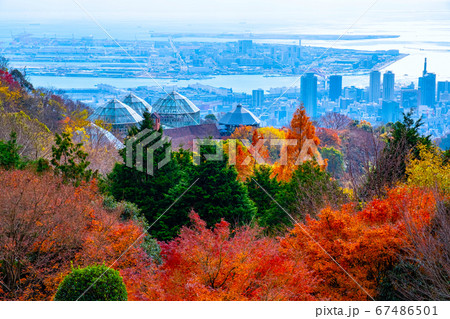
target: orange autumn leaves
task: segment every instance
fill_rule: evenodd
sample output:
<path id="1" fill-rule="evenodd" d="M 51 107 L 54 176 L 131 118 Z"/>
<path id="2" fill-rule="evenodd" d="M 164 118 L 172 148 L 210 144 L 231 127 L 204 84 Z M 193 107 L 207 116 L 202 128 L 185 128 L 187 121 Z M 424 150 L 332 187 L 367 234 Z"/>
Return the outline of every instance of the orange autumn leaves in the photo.
<path id="1" fill-rule="evenodd" d="M 235 159 L 232 159 L 232 163 L 235 167 L 238 173 L 238 178 L 240 181 L 244 181 L 251 177 L 256 166 L 262 164 L 270 164 L 271 161 L 267 143 L 265 140 L 265 136 L 261 130 L 243 126 L 236 129 L 232 136 L 231 135 L 232 140 L 228 140 L 224 145 L 225 152 L 230 156 L 234 156 L 231 152 L 235 152 Z"/>
<path id="2" fill-rule="evenodd" d="M 280 181 L 289 181 L 297 166 L 302 161 L 312 159 L 320 155 L 317 150 L 320 141 L 316 134 L 315 128 L 307 115 L 303 105 L 296 110 L 294 114 L 289 128 L 280 129 L 270 128 L 265 128 L 241 127 L 237 128 L 231 136 L 231 138 L 241 140 L 237 142 L 235 166 L 238 172 L 238 178 L 243 181 L 252 175 L 254 168 L 258 163 L 256 156 L 255 149 L 264 163 L 273 166 L 273 177 Z M 265 139 L 269 141 L 276 139 L 275 146 L 270 142 L 266 142 L 259 148 L 258 142 Z M 250 150 L 243 145 L 242 140 L 247 140 L 251 141 Z M 326 163 L 320 166 L 325 169 Z"/>
<path id="3" fill-rule="evenodd" d="M 60 179 L 49 173 L 38 175 L 29 171 L 0 171 L 0 262 L 2 270 L 0 279 L 4 284 L 0 300 L 49 300 L 56 291 L 58 284 L 69 271 L 71 264 L 85 266 L 93 264 L 112 263 L 143 233 L 142 227 L 134 222 L 120 222 L 119 211 L 106 211 L 102 205 L 102 198 L 98 194 L 95 181 L 78 187 L 61 183 Z M 139 240 L 114 266 L 119 269 L 134 267 L 144 254 L 140 248 Z"/>
<path id="4" fill-rule="evenodd" d="M 289 181 L 300 160 L 313 159 L 317 154 L 313 148 L 317 148 L 321 142 L 315 133 L 315 128 L 306 113 L 306 111 L 303 106 L 296 110 L 291 121 L 291 125 L 286 134 L 286 140 L 295 141 L 295 145 L 287 145 L 283 146 L 287 158 L 285 164 L 282 159 L 274 165 L 274 175 L 281 181 Z M 321 169 L 325 169 L 324 165 Z"/>
<path id="5" fill-rule="evenodd" d="M 309 218 L 303 223 L 296 226 L 284 238 L 272 238 L 263 236 L 259 228 L 246 226 L 232 231 L 226 221 L 219 222 L 213 230 L 206 228 L 206 224 L 192 211 L 191 216 L 193 227 L 183 228 L 179 237 L 167 243 L 161 243 L 163 262 L 131 273 L 123 272 L 130 298 L 140 300 L 369 300 L 377 297 L 377 287 L 385 272 L 398 262 L 398 254 L 410 245 L 406 229 L 409 219 L 418 230 L 428 225 L 433 214 L 435 200 L 432 193 L 416 188 L 400 187 L 390 191 L 385 200 L 373 200 L 361 212 L 351 205 L 344 206 L 341 210 L 324 209 L 316 219 Z M 337 266 L 334 258 L 342 267 Z"/>
<path id="6" fill-rule="evenodd" d="M 219 222 L 214 229 L 209 229 L 196 213 L 191 213 L 192 226 L 183 228 L 179 236 L 171 241 L 161 244 L 161 262 L 153 259 L 142 249 L 143 227 L 133 220 L 122 220 L 118 210 L 105 210 L 94 182 L 77 187 L 61 184 L 57 178 L 46 174 L 39 176 L 27 171 L 2 171 L 0 175 L 0 210 L 1 228 L 0 237 L 2 269 L 9 268 L 9 273 L 2 272 L 2 280 L 10 291 L 2 286 L 0 299 L 47 300 L 52 298 L 60 281 L 70 270 L 70 264 L 84 266 L 103 263 L 121 272 L 131 300 L 368 300 L 367 294 L 377 298 L 377 286 L 384 273 L 397 262 L 399 253 L 410 246 L 407 227 L 413 227 L 419 231 L 429 225 L 435 209 L 435 198 L 431 192 L 415 187 L 403 186 L 390 190 L 385 199 L 375 199 L 360 211 L 350 204 L 339 210 L 325 209 L 314 219 L 308 218 L 281 238 L 265 237 L 261 228 L 250 226 L 232 229 L 226 221 Z M 334 258 L 358 284 L 353 281 L 330 257 Z M 11 233 L 10 229 L 16 229 L 17 238 Z"/>
<path id="7" fill-rule="evenodd" d="M 302 256 L 308 268 L 321 280 L 315 291 L 315 295 L 318 299 L 345 300 L 367 300 L 369 295 L 376 298 L 377 294 L 377 286 L 385 271 L 391 268 L 398 260 L 399 253 L 406 248 L 409 244 L 406 228 L 413 226 L 419 230 L 428 225 L 435 209 L 435 199 L 432 193 L 421 189 L 403 186 L 389 191 L 385 200 L 376 199 L 369 203 L 365 209 L 358 211 L 351 205 L 344 206 L 340 211 L 325 209 L 319 215 L 317 220 L 308 218 L 303 226 L 298 225 L 292 230 L 291 234 L 281 241 L 281 245 L 288 254 Z M 333 261 L 331 257 L 348 272 L 354 281 Z M 306 235 L 305 231 L 312 236 Z"/>
<path id="8" fill-rule="evenodd" d="M 146 280 L 131 276 L 129 286 L 140 287 L 139 291 L 133 290 L 130 297 L 145 300 L 314 300 L 311 294 L 315 279 L 307 271 L 302 261 L 289 258 L 279 250 L 278 240 L 261 236 L 261 230 L 257 228 L 245 227 L 232 231 L 228 222 L 224 221 L 217 224 L 214 230 L 207 229 L 206 224 L 196 213 L 192 212 L 191 217 L 193 224 L 191 228 L 183 227 L 179 237 L 168 243 L 161 243 L 162 248 L 163 264 L 146 270 L 141 274 Z"/>

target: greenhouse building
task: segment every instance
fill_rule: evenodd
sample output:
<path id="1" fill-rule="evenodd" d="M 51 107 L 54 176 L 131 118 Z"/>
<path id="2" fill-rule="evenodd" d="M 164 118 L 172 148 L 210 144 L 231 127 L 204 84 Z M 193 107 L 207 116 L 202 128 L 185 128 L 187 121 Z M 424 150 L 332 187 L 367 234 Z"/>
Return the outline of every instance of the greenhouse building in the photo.
<path id="1" fill-rule="evenodd" d="M 90 121 L 95 123 L 96 120 L 100 120 L 104 122 L 112 125 L 113 130 L 117 130 L 122 134 L 126 134 L 129 128 L 138 124 L 143 121 L 143 117 L 134 110 L 131 107 L 116 99 L 113 99 L 107 103 L 103 106 L 96 108 L 93 114 L 89 118 Z"/>
<path id="2" fill-rule="evenodd" d="M 198 107 L 192 102 L 187 98 L 180 94 L 174 91 L 163 98 L 161 98 L 153 105 L 152 110 L 160 116 L 161 124 L 169 128 L 175 128 L 193 125 L 200 125 L 200 111 Z"/>

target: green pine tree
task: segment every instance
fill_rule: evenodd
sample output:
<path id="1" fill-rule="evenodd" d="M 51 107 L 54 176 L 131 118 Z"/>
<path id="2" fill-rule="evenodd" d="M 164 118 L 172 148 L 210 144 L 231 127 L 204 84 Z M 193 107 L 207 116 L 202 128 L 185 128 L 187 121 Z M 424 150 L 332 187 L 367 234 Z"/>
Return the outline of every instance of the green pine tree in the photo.
<path id="1" fill-rule="evenodd" d="M 386 145 L 375 163 L 373 163 L 373 167 L 367 174 L 365 183 L 358 192 L 361 198 L 367 200 L 375 196 L 381 197 L 384 196 L 386 189 L 395 186 L 398 182 L 406 180 L 406 166 L 409 157 L 415 158 L 419 158 L 419 145 L 423 145 L 427 147 L 431 147 L 432 143 L 430 136 L 421 136 L 419 129 L 423 125 L 422 118 L 415 122 L 412 117 L 412 113 L 404 114 L 404 119 L 393 124 L 389 132 L 385 141 Z"/>
<path id="2" fill-rule="evenodd" d="M 281 184 L 281 189 L 274 198 L 284 208 L 282 209 L 277 205 L 272 205 L 262 218 L 263 226 L 267 227 L 269 231 L 273 233 L 282 232 L 294 224 L 293 217 L 296 222 L 302 221 L 307 214 L 314 218 L 324 208 L 328 206 L 337 207 L 346 201 L 346 196 L 344 195 L 337 182 L 332 179 L 329 173 L 323 171 L 317 163 L 313 161 L 307 161 L 298 166 L 289 182 Z"/>
<path id="3" fill-rule="evenodd" d="M 16 134 L 15 132 L 11 132 L 9 141 L 0 140 L 0 168 L 7 169 L 7 170 L 15 168 L 19 168 L 22 164 L 19 153 L 21 146 L 17 144 Z"/>
<path id="4" fill-rule="evenodd" d="M 199 165 L 188 165 L 185 169 L 180 183 L 175 188 L 170 191 L 170 198 L 173 203 L 181 194 L 185 193 L 177 202 L 160 220 L 160 228 L 165 227 L 163 232 L 156 234 L 157 238 L 169 239 L 178 234 L 180 227 L 189 223 L 188 215 L 192 209 L 211 227 L 218 223 L 222 218 L 231 223 L 233 226 L 246 224 L 252 221 L 256 212 L 256 208 L 254 204 L 250 199 L 246 188 L 243 183 L 237 180 L 237 172 L 235 168 L 228 166 L 228 159 L 225 153 L 223 160 L 217 161 L 206 160 L 205 154 L 215 154 L 215 147 L 222 147 L 218 145 L 216 146 L 202 146 Z"/>
<path id="5" fill-rule="evenodd" d="M 284 183 L 278 181 L 275 177 L 271 177 L 273 172 L 271 166 L 265 165 L 256 167 L 252 177 L 248 178 L 245 184 L 247 187 L 250 198 L 256 204 L 257 210 L 257 220 L 260 225 L 264 227 L 269 226 L 271 223 L 266 219 L 269 215 L 271 209 L 273 209 L 275 204 L 271 198 L 271 197 L 275 198 L 279 197 L 280 192 L 284 191 Z"/>
<path id="6" fill-rule="evenodd" d="M 82 150 L 82 143 L 74 144 L 69 133 L 62 133 L 61 135 L 57 134 L 55 136 L 55 141 L 56 145 L 52 147 L 52 156 L 51 163 L 54 167 L 55 173 L 62 176 L 64 182 L 71 182 L 77 186 L 83 181 L 88 181 L 97 174 L 91 171 L 88 167 L 90 163 L 87 159 L 88 154 Z"/>
<path id="7" fill-rule="evenodd" d="M 136 161 L 137 145 L 143 139 L 135 141 L 132 145 L 132 150 L 127 150 L 133 154 L 131 167 L 127 166 L 126 149 L 121 150 L 120 154 L 123 158 L 125 164 L 117 163 L 110 174 L 108 175 L 107 190 L 118 201 L 124 200 L 136 204 L 142 212 L 151 227 L 150 232 L 153 236 L 161 239 L 160 234 L 165 232 L 166 226 L 160 223 L 152 225 L 164 212 L 171 204 L 170 198 L 168 198 L 169 191 L 179 183 L 181 171 L 179 166 L 173 155 L 171 161 L 164 166 L 158 169 L 156 164 L 162 161 L 166 155 L 165 150 L 172 147 L 170 142 L 164 142 L 162 147 L 155 150 L 154 157 L 154 169 L 153 174 L 147 174 L 148 170 L 146 166 L 147 160 L 147 151 L 144 147 L 142 156 L 143 160 L 142 171 L 138 170 L 136 166 Z M 125 144 L 131 139 L 143 131 L 148 129 L 148 133 L 143 138 L 150 136 L 155 133 L 159 133 L 158 137 L 148 145 L 153 145 L 161 140 L 163 132 L 161 128 L 158 132 L 154 130 L 152 120 L 149 113 L 144 113 L 144 120 L 139 127 L 134 127 L 130 129 Z"/>

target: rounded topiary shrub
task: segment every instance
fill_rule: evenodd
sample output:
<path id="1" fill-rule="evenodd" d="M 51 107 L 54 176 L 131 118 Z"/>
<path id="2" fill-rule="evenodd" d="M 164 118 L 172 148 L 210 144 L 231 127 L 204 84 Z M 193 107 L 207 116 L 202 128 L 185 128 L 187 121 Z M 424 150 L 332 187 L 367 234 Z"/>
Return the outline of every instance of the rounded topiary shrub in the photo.
<path id="1" fill-rule="evenodd" d="M 89 266 L 85 268 L 81 268 L 73 269 L 71 273 L 67 275 L 59 286 L 56 294 L 53 300 L 60 301 L 74 301 L 78 300 L 83 301 L 127 301 L 127 292 L 123 280 L 118 271 L 109 268 L 104 265 L 100 266 Z"/>

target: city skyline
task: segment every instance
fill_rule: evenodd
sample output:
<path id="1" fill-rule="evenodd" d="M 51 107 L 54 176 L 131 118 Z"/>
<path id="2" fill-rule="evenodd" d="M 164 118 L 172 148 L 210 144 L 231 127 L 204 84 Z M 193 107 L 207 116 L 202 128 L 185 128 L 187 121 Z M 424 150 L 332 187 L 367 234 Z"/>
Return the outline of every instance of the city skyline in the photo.
<path id="1" fill-rule="evenodd" d="M 257 115 L 265 115 L 265 125 L 285 126 L 294 101 L 303 102 L 309 115 L 316 118 L 330 111 L 344 113 L 353 118 L 377 124 L 399 118 L 398 113 L 408 108 L 420 107 L 417 112 L 431 112 L 420 108 L 424 106 L 434 110 L 432 116 L 437 116 L 436 102 L 440 100 L 440 92 L 445 94 L 448 89 L 442 82 L 448 73 L 442 70 L 440 60 L 428 50 L 424 54 L 430 54 L 430 72 L 420 70 L 418 63 L 409 62 L 408 74 L 400 72 L 395 66 L 423 56 L 411 52 L 411 48 L 399 44 L 407 38 L 401 25 L 417 18 L 414 14 L 445 16 L 450 10 L 448 2 L 435 0 L 425 4 L 421 1 L 342 1 L 338 3 L 326 0 L 313 3 L 280 1 L 257 1 L 214 3 L 201 0 L 188 3 L 178 1 L 115 3 L 105 7 L 101 1 L 85 1 L 60 2 L 48 0 L 35 4 L 23 0 L 3 6 L 3 14 L 10 20 L 16 19 L 15 12 L 19 11 L 21 19 L 27 17 L 27 10 L 19 9 L 21 3 L 34 14 L 23 34 L 11 32 L 12 46 L 3 51 L 15 67 L 26 68 L 29 75 L 36 77 L 72 78 L 99 77 L 97 84 L 102 83 L 102 78 L 142 78 L 148 88 L 150 83 L 165 90 L 160 83 L 166 79 L 175 83 L 190 80 L 204 82 L 206 86 L 197 86 L 196 92 L 208 90 L 218 96 L 203 101 L 202 96 L 194 96 L 186 92 L 191 99 L 201 104 L 202 115 L 211 112 L 224 112 L 241 103 L 252 108 Z M 206 84 L 209 78 L 234 75 L 265 76 L 274 84 L 270 89 L 260 87 L 256 81 L 245 93 L 235 88 L 236 82 L 229 86 Z M 55 10 L 79 27 L 82 33 L 68 37 L 70 25 L 63 27 L 66 36 L 48 33 L 59 19 L 52 20 Z M 84 96 L 91 107 L 97 107 L 111 97 L 104 88 L 91 90 L 86 85 L 85 92 L 102 92 L 91 101 L 89 95 Z M 322 29 L 297 29 L 308 24 L 308 19 L 301 20 L 303 15 L 314 16 L 315 20 L 310 26 L 323 24 Z M 211 18 L 215 19 L 217 28 L 208 28 L 208 32 L 196 33 L 192 31 L 199 27 L 201 31 Z M 278 77 L 296 77 L 298 84 L 278 85 Z M 221 107 L 212 108 L 207 104 L 230 91 L 233 97 L 222 97 Z M 265 110 L 282 97 L 287 98 L 278 109 L 267 114 Z M 294 24 L 298 31 L 298 40 L 290 30 L 290 15 L 298 16 Z M 117 34 L 117 27 L 127 21 L 130 33 Z M 150 89 L 144 96 L 148 101 L 156 98 L 158 89 Z M 278 15 L 283 17 L 284 30 L 274 31 Z M 332 16 L 345 11 L 338 27 L 329 28 L 336 20 Z M 185 31 L 193 33 L 183 35 L 174 31 L 188 19 Z M 373 28 L 381 20 L 385 23 L 393 23 L 398 27 L 391 29 L 385 26 Z M 369 85 L 347 82 L 353 73 L 356 77 Z M 86 48 L 91 47 L 84 63 L 77 65 Z M 265 41 L 257 40 L 265 30 L 270 30 Z M 335 37 L 346 35 L 348 39 L 332 42 Z M 266 24 L 262 22 L 265 13 L 272 15 Z M 162 25 L 153 28 L 162 16 L 166 18 Z M 388 49 L 377 48 L 377 43 L 385 43 Z M 408 9 L 415 12 L 411 17 L 404 16 Z M 209 33 L 213 39 L 201 42 Z M 153 15 L 159 17 L 152 22 L 147 19 Z M 102 39 L 101 32 L 112 39 Z M 95 29 L 95 35 L 85 33 Z M 219 33 L 220 27 L 229 32 Z M 126 49 L 119 47 L 116 38 Z M 418 40 L 425 34 L 418 32 Z M 68 87 L 76 95 L 77 89 Z M 227 38 L 227 34 L 233 33 L 234 37 Z M 262 21 L 252 20 L 253 15 Z M 432 32 L 424 27 L 423 32 Z M 135 40 L 130 38 L 135 31 Z M 125 90 L 134 90 L 129 85 Z M 189 83 L 186 89 L 194 87 Z M 124 24 L 123 31 L 129 30 Z M 21 25 L 16 21 L 11 25 Z M 26 33 L 30 27 L 33 31 Z"/>

